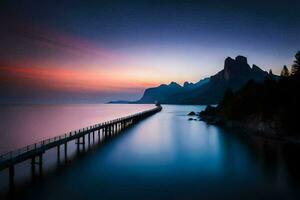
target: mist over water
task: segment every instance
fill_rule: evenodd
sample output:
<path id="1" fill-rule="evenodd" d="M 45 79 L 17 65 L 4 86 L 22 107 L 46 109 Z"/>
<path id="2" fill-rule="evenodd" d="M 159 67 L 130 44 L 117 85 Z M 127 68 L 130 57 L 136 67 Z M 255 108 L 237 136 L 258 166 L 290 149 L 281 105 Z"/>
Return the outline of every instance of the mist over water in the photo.
<path id="1" fill-rule="evenodd" d="M 298 147 L 250 136 L 238 130 L 226 130 L 197 120 L 189 121 L 186 114 L 191 111 L 201 111 L 205 106 L 189 106 L 163 105 L 163 110 L 131 127 L 113 139 L 100 145 L 96 142 L 92 148 L 81 154 L 76 154 L 74 141 L 68 143 L 68 162 L 64 163 L 64 156 L 57 165 L 56 149 L 46 152 L 44 159 L 45 163 L 44 178 L 33 183 L 30 176 L 29 162 L 17 165 L 16 170 L 18 181 L 18 195 L 24 199 L 93 199 L 200 199 L 226 198 L 247 199 L 295 199 L 299 194 L 299 185 L 300 179 L 298 157 L 295 153 Z M 63 105 L 65 106 L 15 108 L 19 114 L 14 117 L 8 114 L 4 115 L 6 120 L 1 127 L 13 127 L 8 122 L 15 118 L 14 123 L 24 123 L 22 130 L 26 128 L 26 123 L 31 122 L 30 130 L 35 134 L 25 135 L 26 131 L 15 135 L 20 140 L 13 140 L 9 138 L 5 142 L 1 142 L 1 150 L 16 145 L 22 145 L 29 140 L 23 139 L 28 136 L 31 141 L 38 140 L 43 137 L 55 136 L 54 132 L 60 133 L 96 123 L 150 108 L 154 105 Z M 7 184 L 7 171 L 2 171 L 0 175 L 1 191 L 5 191 Z M 32 113 L 45 113 L 36 119 L 22 118 L 20 113 L 26 112 Z M 50 128 L 42 135 L 38 135 L 46 127 Z M 18 130 L 16 129 L 8 128 L 5 130 Z"/>

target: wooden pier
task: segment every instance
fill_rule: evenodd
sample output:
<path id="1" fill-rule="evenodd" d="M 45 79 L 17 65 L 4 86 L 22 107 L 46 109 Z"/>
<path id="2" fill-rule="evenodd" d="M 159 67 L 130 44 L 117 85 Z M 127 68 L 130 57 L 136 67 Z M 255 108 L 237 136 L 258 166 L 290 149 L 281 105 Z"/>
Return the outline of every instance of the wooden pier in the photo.
<path id="1" fill-rule="evenodd" d="M 53 148 L 57 148 L 57 159 L 60 160 L 61 147 L 64 146 L 64 152 L 65 160 L 67 157 L 67 144 L 71 141 L 75 140 L 78 152 L 81 145 L 84 150 L 86 145 L 90 146 L 91 140 L 95 143 L 95 134 L 98 134 L 98 138 L 100 139 L 100 134 L 105 140 L 118 133 L 141 120 L 158 112 L 163 108 L 159 105 L 152 109 L 148 110 L 125 117 L 120 118 L 91 126 L 74 131 L 58 136 L 44 140 L 34 144 L 12 151 L 5 153 L 0 155 L 0 171 L 9 168 L 9 187 L 13 189 L 14 185 L 15 165 L 19 163 L 27 160 L 31 160 L 31 170 L 33 174 L 35 171 L 35 167 L 38 166 L 39 173 L 42 174 L 43 164 L 43 154 L 48 150 Z M 87 135 L 88 139 L 88 143 L 87 145 L 85 139 Z"/>

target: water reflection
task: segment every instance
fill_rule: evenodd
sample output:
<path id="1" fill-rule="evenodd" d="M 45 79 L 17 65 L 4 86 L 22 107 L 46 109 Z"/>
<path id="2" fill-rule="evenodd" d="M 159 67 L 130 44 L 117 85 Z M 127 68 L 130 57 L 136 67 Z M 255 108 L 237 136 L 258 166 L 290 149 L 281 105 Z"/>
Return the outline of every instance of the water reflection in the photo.
<path id="1" fill-rule="evenodd" d="M 19 188 L 19 194 L 24 198 L 63 199 L 67 198 L 78 199 L 86 198 L 125 199 L 228 199 L 296 199 L 299 194 L 299 160 L 298 156 L 299 146 L 272 141 L 250 136 L 239 130 L 230 130 L 208 125 L 199 121 L 189 121 L 185 114 L 192 110 L 199 111 L 204 108 L 200 106 L 164 106 L 163 111 L 150 117 L 127 130 L 113 140 L 105 143 L 95 143 L 93 148 L 86 149 L 86 153 L 71 152 L 75 144 L 70 144 L 70 154 L 74 157 L 68 157 L 68 162 L 64 163 L 62 154 L 60 164 L 45 173 L 43 179 Z M 49 160 L 56 159 L 56 151 L 48 153 Z"/>

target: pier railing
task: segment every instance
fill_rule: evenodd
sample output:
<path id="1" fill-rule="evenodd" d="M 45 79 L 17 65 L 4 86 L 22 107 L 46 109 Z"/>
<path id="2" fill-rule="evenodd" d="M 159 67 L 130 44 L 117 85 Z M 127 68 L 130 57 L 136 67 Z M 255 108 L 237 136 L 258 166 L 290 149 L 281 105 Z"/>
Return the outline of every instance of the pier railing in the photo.
<path id="1" fill-rule="evenodd" d="M 122 122 L 141 117 L 147 114 L 155 113 L 160 111 L 161 110 L 161 106 L 160 106 L 155 107 L 155 108 L 141 112 L 131 115 L 125 117 L 119 118 L 101 123 L 90 126 L 73 131 L 57 136 L 47 139 L 41 141 L 15 150 L 4 153 L 0 155 L 0 166 L 2 165 L 1 164 L 9 162 L 14 163 L 14 160 L 24 155 L 33 153 L 38 152 L 42 150 L 48 149 L 50 149 L 46 147 L 58 146 L 61 140 L 61 143 L 75 139 L 83 136 L 89 132 L 107 127 L 117 123 L 122 123 Z"/>

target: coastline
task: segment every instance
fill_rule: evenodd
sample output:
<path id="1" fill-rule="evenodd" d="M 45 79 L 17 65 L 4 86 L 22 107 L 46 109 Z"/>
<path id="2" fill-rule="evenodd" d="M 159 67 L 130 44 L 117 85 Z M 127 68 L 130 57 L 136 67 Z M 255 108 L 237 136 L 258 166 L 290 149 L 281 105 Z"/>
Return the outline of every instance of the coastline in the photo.
<path id="1" fill-rule="evenodd" d="M 282 130 L 275 128 L 275 126 L 274 122 L 269 122 L 271 123 L 254 120 L 251 123 L 250 120 L 241 121 L 235 120 L 230 120 L 217 116 L 207 114 L 199 113 L 201 114 L 197 115 L 201 121 L 203 121 L 208 124 L 231 129 L 238 129 L 242 130 L 248 135 L 262 137 L 263 139 L 267 139 L 279 141 L 285 143 L 300 144 L 300 137 L 287 135 L 284 135 Z"/>

